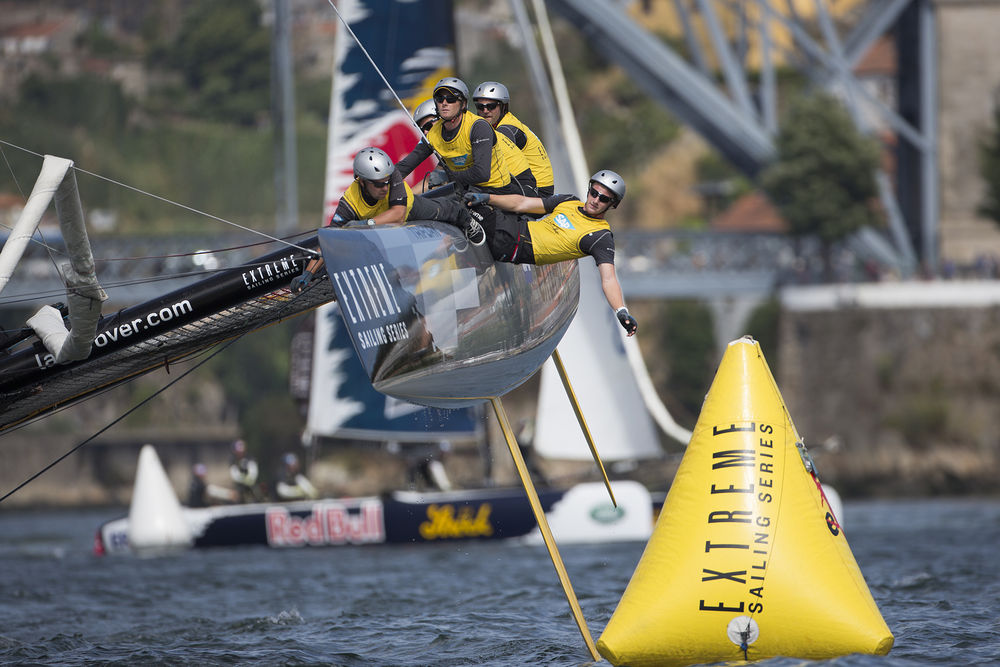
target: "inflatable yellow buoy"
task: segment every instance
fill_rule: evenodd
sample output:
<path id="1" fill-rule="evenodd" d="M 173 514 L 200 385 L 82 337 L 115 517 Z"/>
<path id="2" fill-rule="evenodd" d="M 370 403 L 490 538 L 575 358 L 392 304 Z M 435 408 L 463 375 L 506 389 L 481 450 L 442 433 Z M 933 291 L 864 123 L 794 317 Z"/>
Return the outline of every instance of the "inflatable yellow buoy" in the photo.
<path id="1" fill-rule="evenodd" d="M 652 536 L 618 606 L 597 644 L 600 653 L 614 665 L 683 665 L 739 659 L 755 660 L 778 656 L 821 659 L 854 653 L 888 654 L 894 640 L 869 591 L 840 526 L 824 495 L 758 344 L 748 336 L 729 343 Z"/>

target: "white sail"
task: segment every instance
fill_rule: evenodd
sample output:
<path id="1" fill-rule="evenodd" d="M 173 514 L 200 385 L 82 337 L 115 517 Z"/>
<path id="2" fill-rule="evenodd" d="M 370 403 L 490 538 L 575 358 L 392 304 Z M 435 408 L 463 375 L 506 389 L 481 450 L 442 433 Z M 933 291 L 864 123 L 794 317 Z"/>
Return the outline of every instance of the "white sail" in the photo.
<path id="1" fill-rule="evenodd" d="M 666 435 L 686 444 L 691 432 L 676 424 L 656 394 L 634 339 L 627 341 L 628 350 L 623 345 L 618 323 L 608 309 L 596 267 L 588 258 L 580 262 L 581 294 L 578 314 L 559 346 L 560 354 L 600 455 L 608 461 L 659 457 L 663 454 L 649 415 L 651 411 Z M 584 460 L 591 456 L 552 361 L 543 366 L 534 443 L 538 454 L 549 458 Z M 566 147 L 567 156 L 553 156 L 554 163 L 565 159 L 571 171 L 573 184 L 558 182 L 559 191 L 583 191 L 591 172 L 587 168 L 566 85 L 544 3 L 535 0 L 534 7 L 547 64 L 552 75 L 552 85 L 562 136 L 556 144 Z M 532 70 L 532 77 L 544 79 L 545 73 Z"/>
<path id="2" fill-rule="evenodd" d="M 660 457 L 662 453 L 657 436 L 640 394 L 617 329 L 619 325 L 604 298 L 597 269 L 589 258 L 580 261 L 581 295 L 577 315 L 558 347 L 564 365 L 599 453 L 604 461 L 629 460 Z M 540 456 L 553 459 L 590 460 L 591 453 L 552 360 L 545 363 L 541 377 L 534 447 Z"/>
<path id="3" fill-rule="evenodd" d="M 352 35 L 352 31 L 400 98 L 413 106 L 431 96 L 433 83 L 441 76 L 454 74 L 454 36 L 451 19 L 451 2 L 416 3 L 361 0 L 343 0 L 338 3 L 339 13 L 350 27 L 338 22 L 332 76 L 324 198 L 324 226 L 332 219 L 341 195 L 353 181 L 353 158 L 358 151 L 371 145 L 381 148 L 396 162 L 411 150 L 421 137 L 407 112 L 401 108 Z M 316 437 L 335 437 L 377 441 L 420 442 L 437 439 L 468 440 L 481 438 L 481 427 L 473 409 L 454 410 L 447 414 L 380 394 L 373 389 L 356 355 L 335 302 L 317 309 L 305 441 L 310 442 Z M 408 30 L 387 41 L 385 27 L 388 21 L 408 25 Z M 406 180 L 413 186 L 431 169 L 429 160 L 412 172 Z"/>

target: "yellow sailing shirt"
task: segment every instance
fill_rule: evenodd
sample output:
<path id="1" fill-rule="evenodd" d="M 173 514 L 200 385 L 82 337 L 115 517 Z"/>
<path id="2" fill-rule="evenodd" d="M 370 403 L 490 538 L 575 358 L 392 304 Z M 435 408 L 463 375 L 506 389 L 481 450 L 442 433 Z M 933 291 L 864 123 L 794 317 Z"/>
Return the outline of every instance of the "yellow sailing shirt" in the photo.
<path id="1" fill-rule="evenodd" d="M 449 170 L 453 172 L 462 172 L 472 167 L 472 145 L 470 136 L 472 124 L 481 118 L 467 110 L 463 114 L 461 123 L 454 138 L 448 142 L 443 138 L 443 122 L 436 123 L 427 133 L 426 138 L 430 144 L 444 160 Z M 500 142 L 496 141 L 492 147 L 489 181 L 474 184 L 481 187 L 502 188 L 510 184 L 512 175 L 504 159 Z"/>
<path id="2" fill-rule="evenodd" d="M 530 165 L 522 152 L 510 138 L 501 133 L 496 132 L 497 143 L 500 148 L 511 175 L 515 177 L 530 169 Z"/>
<path id="3" fill-rule="evenodd" d="M 551 213 L 535 220 L 527 221 L 531 241 L 535 264 L 549 264 L 579 258 L 591 253 L 585 252 L 581 247 L 581 242 L 588 234 L 605 232 L 610 236 L 611 232 L 607 220 L 590 217 L 582 212 L 582 201 L 571 199 L 556 206 Z"/>
<path id="4" fill-rule="evenodd" d="M 369 219 L 389 209 L 391 205 L 390 200 L 392 188 L 388 191 L 386 195 L 373 204 L 369 204 L 364 197 L 360 180 L 356 178 L 343 194 L 342 198 L 358 216 L 358 220 Z M 406 213 L 404 220 L 408 219 L 413 203 L 414 196 L 410 187 L 403 180 L 402 184 L 405 189 L 405 198 Z"/>
<path id="5" fill-rule="evenodd" d="M 545 147 L 535 134 L 521 121 L 515 115 L 508 111 L 501 119 L 497 127 L 498 132 L 505 124 L 523 132 L 527 142 L 520 149 L 526 159 L 539 187 L 546 187 L 554 185 L 553 169 Z"/>

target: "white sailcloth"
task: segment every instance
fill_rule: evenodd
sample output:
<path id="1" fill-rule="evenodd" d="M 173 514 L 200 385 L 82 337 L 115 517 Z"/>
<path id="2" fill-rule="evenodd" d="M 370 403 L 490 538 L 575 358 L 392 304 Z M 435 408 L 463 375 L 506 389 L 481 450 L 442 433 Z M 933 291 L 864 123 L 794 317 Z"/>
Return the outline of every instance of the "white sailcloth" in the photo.
<path id="1" fill-rule="evenodd" d="M 617 329 L 619 325 L 604 298 L 597 269 L 590 257 L 579 261 L 581 292 L 578 313 L 558 347 L 559 352 L 599 453 L 604 461 L 630 460 L 661 457 L 662 453 L 658 438 L 642 398 Z M 553 459 L 590 460 L 591 453 L 553 362 L 549 359 L 542 369 L 534 445 L 539 456 Z"/>
<path id="2" fill-rule="evenodd" d="M 352 0 L 340 0 L 339 13 L 351 26 L 349 31 L 342 21 L 337 25 L 329 115 L 323 225 L 331 223 L 341 195 L 353 182 L 353 158 L 360 149 L 373 145 L 385 151 L 395 163 L 411 151 L 421 137 L 408 114 L 389 93 L 380 73 L 387 77 L 393 93 L 409 104 L 431 97 L 433 85 L 442 74 L 454 74 L 454 35 L 451 3 L 444 0 L 423 3 Z M 392 398 L 375 391 L 355 354 L 335 303 L 329 303 L 316 310 L 309 403 L 305 443 L 319 437 L 408 442 L 479 439 L 482 429 L 474 408 L 439 412 Z M 432 168 L 431 161 L 427 161 L 408 175 L 407 182 L 414 186 Z M 409 27 L 401 33 L 387 33 L 385 27 L 391 23 Z"/>

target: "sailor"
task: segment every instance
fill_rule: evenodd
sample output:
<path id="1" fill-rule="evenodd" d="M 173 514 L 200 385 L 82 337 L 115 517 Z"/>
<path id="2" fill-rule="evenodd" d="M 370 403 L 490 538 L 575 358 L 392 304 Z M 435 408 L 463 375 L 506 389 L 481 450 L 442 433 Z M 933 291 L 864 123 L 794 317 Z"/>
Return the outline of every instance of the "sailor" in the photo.
<path id="1" fill-rule="evenodd" d="M 207 467 L 201 462 L 192 465 L 192 478 L 189 486 L 188 507 L 206 507 L 211 504 L 222 502 L 232 502 L 236 500 L 235 494 L 228 489 L 207 482 Z"/>
<path id="2" fill-rule="evenodd" d="M 523 190 L 514 177 L 505 154 L 505 144 L 513 144 L 504 137 L 500 138 L 489 123 L 468 110 L 469 90 L 466 84 L 456 77 L 444 77 L 434 87 L 433 97 L 440 120 L 427 131 L 425 140 L 420 141 L 410 153 L 399 161 L 397 167 L 404 177 L 435 152 L 443 159 L 444 165 L 451 177 L 460 187 L 474 191 L 507 194 L 522 194 Z"/>
<path id="3" fill-rule="evenodd" d="M 241 438 L 232 443 L 232 462 L 229 469 L 230 476 L 233 482 L 239 501 L 244 503 L 263 500 L 257 488 L 259 469 L 256 461 L 249 457 L 245 443 Z"/>
<path id="4" fill-rule="evenodd" d="M 286 453 L 283 458 L 284 468 L 282 478 L 276 485 L 276 489 L 279 499 L 287 500 L 315 499 L 320 494 L 300 469 L 298 458 L 294 453 Z"/>
<path id="5" fill-rule="evenodd" d="M 452 224 L 464 230 L 470 223 L 469 212 L 460 202 L 448 197 L 435 198 L 415 196 L 400 171 L 384 151 L 376 147 L 366 147 L 357 153 L 353 162 L 354 180 L 341 197 L 337 209 L 328 226 L 342 227 L 356 221 L 371 226 L 378 224 L 398 223 L 410 220 L 436 220 Z M 304 272 L 291 282 L 291 292 L 299 292 L 308 284 L 323 265 L 323 259 L 318 257 L 308 263 Z"/>
<path id="6" fill-rule="evenodd" d="M 616 273 L 614 262 L 615 249 L 613 235 L 605 217 L 609 209 L 617 207 L 624 197 L 626 190 L 624 179 L 614 171 L 604 169 L 597 172 L 590 178 L 587 196 L 582 201 L 571 195 L 556 195 L 543 198 L 468 192 L 463 196 L 473 215 L 483 225 L 491 254 L 496 261 L 527 264 L 547 264 L 580 258 L 591 255 L 597 264 L 605 297 L 629 336 L 635 335 L 638 322 L 629 314 Z M 537 219 L 528 218 L 532 214 L 542 216 Z"/>
<path id="7" fill-rule="evenodd" d="M 412 116 L 415 123 L 421 132 L 425 135 L 439 119 L 434 100 L 429 98 L 419 104 L 414 110 Z M 448 182 L 448 178 L 443 169 L 435 168 L 423 178 L 418 187 L 419 192 L 423 193 Z"/>
<path id="8" fill-rule="evenodd" d="M 192 466 L 192 478 L 189 486 L 188 499 L 188 507 L 204 507 L 208 506 L 207 489 L 207 483 L 206 479 L 207 471 L 205 464 L 197 463 Z"/>
<path id="9" fill-rule="evenodd" d="M 418 104 L 412 115 L 414 121 L 425 136 L 434 124 L 439 118 L 437 114 L 437 110 L 433 99 L 428 99 Z"/>
<path id="10" fill-rule="evenodd" d="M 489 121 L 498 133 L 507 136 L 523 154 L 536 181 L 537 196 L 542 197 L 554 195 L 554 177 L 551 163 L 543 144 L 527 125 L 510 112 L 509 107 L 510 96 L 507 87 L 501 83 L 493 81 L 486 81 L 478 85 L 473 94 L 474 104 L 479 115 Z"/>

